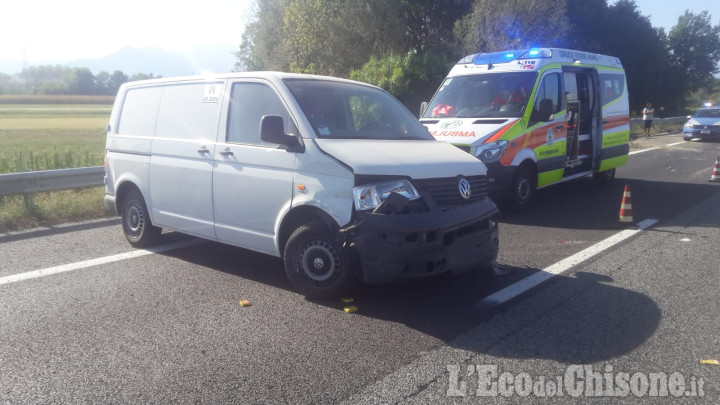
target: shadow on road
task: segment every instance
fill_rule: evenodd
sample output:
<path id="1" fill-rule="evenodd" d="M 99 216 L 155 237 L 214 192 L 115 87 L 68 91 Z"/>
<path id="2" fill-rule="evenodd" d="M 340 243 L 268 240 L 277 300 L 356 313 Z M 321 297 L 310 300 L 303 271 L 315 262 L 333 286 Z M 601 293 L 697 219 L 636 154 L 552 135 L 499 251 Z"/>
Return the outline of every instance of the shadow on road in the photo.
<path id="1" fill-rule="evenodd" d="M 636 221 L 649 218 L 662 220 L 667 219 L 688 208 L 688 201 L 702 201 L 720 190 L 717 183 L 698 184 L 617 178 L 610 184 L 603 186 L 596 185 L 591 178 L 583 178 L 572 182 L 562 184 L 538 191 L 534 205 L 524 212 L 508 212 L 501 209 L 503 215 L 500 222 L 518 225 L 570 229 L 599 230 L 615 229 L 619 227 L 618 218 L 625 185 L 630 185 L 632 202 L 633 216 Z"/>
<path id="2" fill-rule="evenodd" d="M 395 324 L 402 324 L 413 330 L 467 350 L 513 358 L 546 358 L 568 363 L 592 363 L 628 353 L 643 343 L 653 334 L 661 318 L 661 312 L 655 303 L 643 294 L 614 286 L 611 278 L 580 272 L 573 276 L 559 276 L 544 284 L 538 295 L 552 291 L 549 299 L 539 304 L 528 305 L 522 301 L 489 308 L 481 308 L 476 305 L 482 298 L 521 278 L 540 270 L 529 268 L 513 268 L 510 276 L 492 278 L 475 272 L 456 277 L 444 276 L 410 283 L 387 285 L 360 285 L 353 296 L 358 312 L 350 316 L 367 317 Z M 287 291 L 293 290 L 284 274 L 282 263 L 279 259 L 214 242 L 181 250 L 165 252 L 163 254 Z M 456 338 L 478 324 L 489 331 L 481 334 L 479 339 L 471 341 Z M 339 300 L 313 301 L 314 304 L 340 312 L 346 305 Z M 298 322 L 297 336 L 312 335 L 313 325 Z M 333 340 L 333 331 L 329 330 L 327 339 Z M 304 300 L 301 295 L 293 295 L 293 299 Z M 344 339 L 348 339 L 348 333 L 343 333 Z M 407 342 L 396 342 L 401 346 Z M 366 336 L 356 338 L 366 340 Z"/>

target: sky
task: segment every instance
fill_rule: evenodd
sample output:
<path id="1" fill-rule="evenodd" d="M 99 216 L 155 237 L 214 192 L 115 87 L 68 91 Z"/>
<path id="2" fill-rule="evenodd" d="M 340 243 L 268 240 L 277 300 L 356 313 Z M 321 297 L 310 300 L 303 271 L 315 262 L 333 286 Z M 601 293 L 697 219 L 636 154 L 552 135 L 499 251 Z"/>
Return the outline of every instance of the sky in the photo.
<path id="1" fill-rule="evenodd" d="M 170 50 L 186 50 L 198 45 L 225 44 L 240 45 L 245 22 L 249 20 L 252 0 L 205 0 L 190 2 L 159 0 L 125 0 L 119 1 L 91 0 L 3 0 L 0 9 L 0 59 L 27 61 L 31 64 L 45 60 L 58 60 L 65 61 L 106 56 L 126 46 L 139 47 L 157 47 Z"/>
<path id="2" fill-rule="evenodd" d="M 3 0 L 0 10 L 0 60 L 25 61 L 31 65 L 50 61 L 57 62 L 99 57 L 111 54 L 124 47 L 157 47 L 174 51 L 183 51 L 198 46 L 222 43 L 236 46 L 241 42 L 244 25 L 250 18 L 252 0 L 205 0 L 187 3 L 191 6 L 179 6 L 183 2 L 163 0 L 126 0 L 120 1 L 94 0 Z M 653 26 L 666 28 L 666 32 L 677 23 L 677 19 L 687 8 L 696 14 L 705 9 L 711 13 L 713 25 L 718 25 L 720 16 L 720 0 L 635 0 L 642 14 L 648 16 Z"/>

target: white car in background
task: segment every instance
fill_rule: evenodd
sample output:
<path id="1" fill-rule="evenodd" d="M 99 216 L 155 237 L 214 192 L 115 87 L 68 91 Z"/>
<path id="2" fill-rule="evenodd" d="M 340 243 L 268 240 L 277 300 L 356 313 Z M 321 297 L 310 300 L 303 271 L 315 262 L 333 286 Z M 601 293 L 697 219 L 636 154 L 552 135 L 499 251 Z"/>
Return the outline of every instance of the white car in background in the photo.
<path id="1" fill-rule="evenodd" d="M 705 107 L 700 109 L 692 116 L 689 119 L 684 126 L 683 131 L 683 138 L 685 141 L 689 141 L 693 139 L 720 139 L 720 106 L 714 106 L 712 107 Z"/>

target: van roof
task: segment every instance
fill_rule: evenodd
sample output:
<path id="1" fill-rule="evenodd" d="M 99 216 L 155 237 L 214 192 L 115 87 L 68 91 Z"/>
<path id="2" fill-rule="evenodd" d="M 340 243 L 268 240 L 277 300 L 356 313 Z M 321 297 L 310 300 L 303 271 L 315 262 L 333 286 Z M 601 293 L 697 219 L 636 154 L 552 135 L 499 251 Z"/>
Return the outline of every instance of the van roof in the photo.
<path id="1" fill-rule="evenodd" d="M 538 70 L 551 63 L 570 64 L 582 66 L 595 65 L 622 69 L 622 65 L 618 57 L 609 56 L 581 51 L 557 48 L 529 48 L 531 49 L 512 50 L 489 53 L 480 53 L 468 55 L 459 61 L 451 70 L 451 74 L 463 74 L 476 73 L 480 71 L 489 71 L 495 69 L 499 71 L 529 71 Z"/>
<path id="2" fill-rule="evenodd" d="M 197 81 L 214 81 L 230 79 L 245 78 L 266 79 L 272 81 L 276 80 L 291 79 L 326 80 L 359 84 L 370 86 L 369 84 L 335 77 L 316 75 L 269 71 L 254 71 L 252 72 L 235 72 L 201 75 L 181 76 L 134 81 L 125 83 L 128 86 L 137 86 L 157 84 L 175 83 Z"/>

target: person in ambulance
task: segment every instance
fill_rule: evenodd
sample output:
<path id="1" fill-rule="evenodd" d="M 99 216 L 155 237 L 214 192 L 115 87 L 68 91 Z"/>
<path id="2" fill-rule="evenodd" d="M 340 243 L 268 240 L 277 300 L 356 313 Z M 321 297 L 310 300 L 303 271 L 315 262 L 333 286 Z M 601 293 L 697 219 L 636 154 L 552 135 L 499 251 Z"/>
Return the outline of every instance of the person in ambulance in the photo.
<path id="1" fill-rule="evenodd" d="M 491 104 L 491 109 L 495 111 L 499 110 L 503 111 L 511 107 L 502 108 L 504 106 L 511 106 L 517 108 L 521 108 L 525 103 L 529 95 L 527 89 L 530 84 L 525 82 L 520 82 L 512 84 L 506 81 L 504 81 L 501 89 L 496 95 Z"/>

